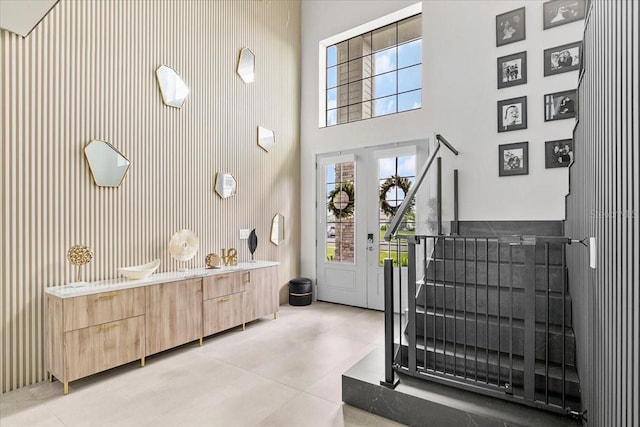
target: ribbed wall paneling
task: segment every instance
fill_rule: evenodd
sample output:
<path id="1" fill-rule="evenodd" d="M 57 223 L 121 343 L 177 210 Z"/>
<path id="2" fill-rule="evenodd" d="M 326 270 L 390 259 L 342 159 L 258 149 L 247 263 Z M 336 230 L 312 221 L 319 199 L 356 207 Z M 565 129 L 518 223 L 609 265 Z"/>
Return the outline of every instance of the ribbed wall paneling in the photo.
<path id="1" fill-rule="evenodd" d="M 179 268 L 167 252 L 168 241 L 175 231 L 188 227 L 200 237 L 200 251 L 187 267 L 203 267 L 205 254 L 236 246 L 241 261 L 249 258 L 246 241 L 239 241 L 239 228 L 256 228 L 259 240 L 256 258 L 280 261 L 280 284 L 297 275 L 299 265 L 299 107 L 300 13 L 298 1 L 61 1 L 27 38 L 0 30 L 1 187 L 0 236 L 1 383 L 3 392 L 44 380 L 44 288 L 74 281 L 76 271 L 66 260 L 66 250 L 74 244 L 87 244 L 94 250 L 94 260 L 81 270 L 84 281 L 117 278 L 117 268 L 161 258 L 160 272 Z M 95 187 L 82 150 L 90 139 L 102 139 L 116 146 L 131 162 L 131 168 L 120 189 Z M 181 110 L 163 105 L 154 70 L 163 64 L 174 68 L 192 90 Z M 247 46 L 256 54 L 256 82 L 246 85 L 235 73 L 239 51 Z M 233 172 L 238 182 L 238 195 L 222 201 L 213 190 L 216 171 Z M 278 247 L 269 242 L 271 219 L 277 211 L 285 216 L 285 240 Z M 255 144 L 258 124 L 276 131 L 276 147 L 268 154 Z"/>
<path id="2" fill-rule="evenodd" d="M 637 2 L 625 1 L 594 0 L 587 16 L 584 40 L 584 73 L 579 83 L 580 117 L 574 133 L 575 160 L 570 170 L 570 194 L 567 199 L 567 234 L 575 238 L 595 236 L 597 244 L 597 269 L 590 269 L 588 251 L 578 246 L 568 251 L 568 264 L 575 317 L 574 325 L 577 341 L 578 368 L 581 379 L 582 395 L 589 426 L 640 426 L 639 390 L 640 296 L 639 275 L 640 215 L 639 102 L 638 50 L 640 45 L 638 32 L 640 7 Z"/>

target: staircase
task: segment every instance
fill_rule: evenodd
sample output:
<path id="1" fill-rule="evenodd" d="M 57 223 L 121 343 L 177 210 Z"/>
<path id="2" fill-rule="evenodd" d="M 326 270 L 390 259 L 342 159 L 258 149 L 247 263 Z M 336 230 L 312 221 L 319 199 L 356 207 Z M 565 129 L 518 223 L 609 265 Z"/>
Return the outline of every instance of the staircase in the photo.
<path id="1" fill-rule="evenodd" d="M 409 297 L 409 308 L 402 340 L 396 343 L 396 371 L 479 392 L 564 413 L 579 413 L 581 409 L 579 380 L 576 370 L 575 339 L 572 327 L 571 297 L 567 291 L 567 274 L 564 258 L 567 239 L 556 237 L 543 238 L 455 236 L 416 236 L 413 247 L 418 249 L 416 259 L 421 268 L 415 273 L 415 286 L 408 285 L 409 295 L 415 295 L 414 304 Z"/>

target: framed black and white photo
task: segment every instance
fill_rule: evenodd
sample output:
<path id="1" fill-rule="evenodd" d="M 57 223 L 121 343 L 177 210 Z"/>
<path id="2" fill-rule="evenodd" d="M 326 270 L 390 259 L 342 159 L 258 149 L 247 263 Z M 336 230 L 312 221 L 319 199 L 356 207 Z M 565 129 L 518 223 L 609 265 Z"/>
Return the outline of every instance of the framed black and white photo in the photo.
<path id="1" fill-rule="evenodd" d="M 564 140 L 546 141 L 545 144 L 545 168 L 549 168 L 568 167 L 573 158 L 573 139 L 562 139 Z"/>
<path id="2" fill-rule="evenodd" d="M 527 83 L 527 76 L 526 51 L 502 57 L 497 59 L 497 75 L 498 89 L 514 86 Z"/>
<path id="3" fill-rule="evenodd" d="M 585 0 L 552 0 L 543 4 L 543 29 L 545 30 L 580 20 L 585 18 Z"/>
<path id="4" fill-rule="evenodd" d="M 499 176 L 526 175 L 528 174 L 528 142 L 521 142 L 509 144 L 499 145 Z"/>
<path id="5" fill-rule="evenodd" d="M 496 16 L 496 47 L 524 40 L 526 35 L 525 26 L 525 8 L 523 7 Z"/>
<path id="6" fill-rule="evenodd" d="M 548 76 L 571 71 L 579 70 L 582 59 L 582 42 L 575 42 L 543 50 L 544 52 L 544 76 Z"/>
<path id="7" fill-rule="evenodd" d="M 498 101 L 497 106 L 497 114 L 498 132 L 504 132 L 518 130 L 527 128 L 527 96 L 514 98 Z"/>
<path id="8" fill-rule="evenodd" d="M 545 121 L 561 120 L 564 119 L 575 118 L 578 106 L 577 99 L 577 90 L 568 90 L 544 95 L 545 113 Z"/>

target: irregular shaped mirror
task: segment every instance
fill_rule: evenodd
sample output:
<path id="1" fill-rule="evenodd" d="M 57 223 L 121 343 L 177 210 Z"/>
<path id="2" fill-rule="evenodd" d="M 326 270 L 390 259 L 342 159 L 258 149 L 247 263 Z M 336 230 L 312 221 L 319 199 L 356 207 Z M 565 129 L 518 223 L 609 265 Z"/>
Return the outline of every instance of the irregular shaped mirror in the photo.
<path id="1" fill-rule="evenodd" d="M 255 56 L 251 50 L 247 48 L 243 48 L 240 53 L 237 70 L 238 75 L 240 76 L 245 83 L 252 83 L 255 79 Z"/>
<path id="2" fill-rule="evenodd" d="M 215 190 L 218 195 L 223 198 L 227 198 L 236 195 L 236 188 L 237 184 L 235 179 L 232 174 L 224 172 L 218 172 L 216 175 L 215 186 Z"/>
<path id="3" fill-rule="evenodd" d="M 189 94 L 189 89 L 179 75 L 172 68 L 162 65 L 156 71 L 157 77 L 164 103 L 169 106 L 179 108 L 183 105 L 186 98 Z"/>
<path id="4" fill-rule="evenodd" d="M 273 131 L 262 127 L 258 125 L 258 145 L 266 151 L 269 152 L 273 147 L 275 143 L 275 136 Z"/>
<path id="5" fill-rule="evenodd" d="M 284 216 L 278 213 L 272 218 L 271 237 L 271 242 L 277 245 L 284 240 Z"/>
<path id="6" fill-rule="evenodd" d="M 130 161 L 114 147 L 107 142 L 98 140 L 92 140 L 85 146 L 84 150 L 94 181 L 97 186 L 114 187 L 119 187 L 123 180 L 130 166 Z"/>

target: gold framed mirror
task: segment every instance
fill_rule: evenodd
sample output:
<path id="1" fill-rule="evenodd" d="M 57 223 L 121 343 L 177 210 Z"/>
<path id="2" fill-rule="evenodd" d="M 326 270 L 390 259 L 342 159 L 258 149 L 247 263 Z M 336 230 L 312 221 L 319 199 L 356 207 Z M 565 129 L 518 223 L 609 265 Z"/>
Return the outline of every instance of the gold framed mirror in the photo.
<path id="1" fill-rule="evenodd" d="M 285 237 L 284 232 L 284 217 L 281 213 L 276 213 L 272 219 L 271 232 L 270 241 L 276 245 L 279 245 L 283 241 Z"/>
<path id="2" fill-rule="evenodd" d="M 85 145 L 84 151 L 94 182 L 97 186 L 108 187 L 119 187 L 123 181 L 130 167 L 130 161 L 112 145 L 107 142 L 99 140 L 92 140 Z"/>
<path id="3" fill-rule="evenodd" d="M 214 188 L 216 193 L 223 199 L 236 195 L 237 183 L 233 175 L 229 173 L 225 172 L 217 172 L 216 175 Z"/>
<path id="4" fill-rule="evenodd" d="M 176 71 L 169 67 L 164 65 L 162 65 L 156 69 L 156 74 L 163 100 L 166 105 L 176 108 L 181 108 L 190 92 L 190 90 Z"/>
<path id="5" fill-rule="evenodd" d="M 258 144 L 261 148 L 267 152 L 271 150 L 275 144 L 275 136 L 273 131 L 269 129 L 265 128 L 261 126 L 258 126 Z"/>
<path id="6" fill-rule="evenodd" d="M 238 63 L 237 69 L 237 73 L 245 83 L 252 83 L 255 79 L 255 55 L 251 50 L 247 48 L 243 48 L 240 53 Z"/>

